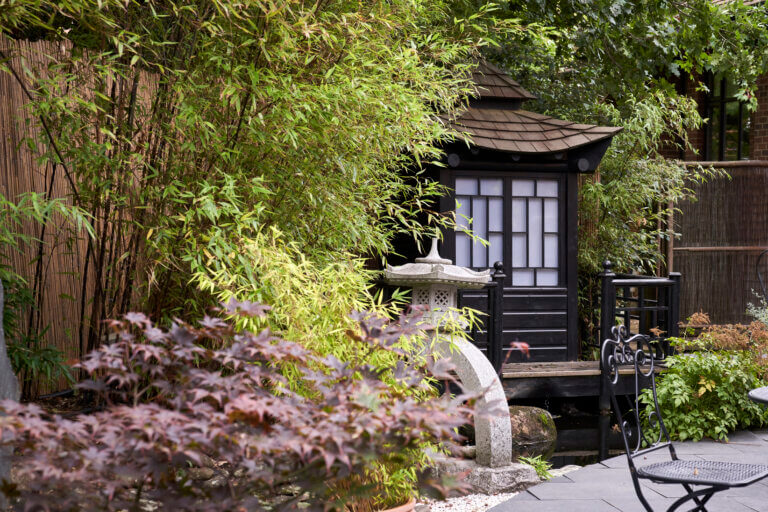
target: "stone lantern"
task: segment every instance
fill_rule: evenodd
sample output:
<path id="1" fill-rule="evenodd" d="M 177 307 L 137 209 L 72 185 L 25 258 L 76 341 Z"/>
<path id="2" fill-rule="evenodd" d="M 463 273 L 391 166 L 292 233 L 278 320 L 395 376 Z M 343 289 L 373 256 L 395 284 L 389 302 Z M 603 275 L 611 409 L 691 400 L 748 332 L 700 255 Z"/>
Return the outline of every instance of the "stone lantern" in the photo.
<path id="1" fill-rule="evenodd" d="M 437 247 L 437 239 L 433 239 L 430 252 L 426 257 L 416 258 L 416 262 L 394 267 L 388 266 L 385 273 L 385 279 L 389 285 L 412 287 L 412 305 L 428 306 L 428 312 L 424 318 L 438 326 L 446 320 L 445 315 L 451 315 L 451 310 L 457 308 L 457 297 L 459 289 L 481 289 L 491 281 L 490 270 L 478 272 L 467 268 L 454 265 L 450 259 L 444 259 L 439 255 Z"/>
<path id="2" fill-rule="evenodd" d="M 474 423 L 476 446 L 476 460 L 469 460 L 437 457 L 433 459 L 437 473 L 464 474 L 467 482 L 478 492 L 489 494 L 518 490 L 539 481 L 535 471 L 529 466 L 512 462 L 512 432 L 510 418 L 506 410 L 506 398 L 499 377 L 487 357 L 473 344 L 462 338 L 446 339 L 435 344 L 434 350 L 437 355 L 451 358 L 457 375 L 465 389 L 479 394 L 478 404 L 481 408 L 493 405 L 500 406 L 502 414 L 476 415 Z M 437 249 L 437 240 L 433 239 L 430 252 L 426 257 L 418 258 L 412 263 L 386 269 L 385 280 L 390 285 L 412 287 L 412 304 L 430 307 L 425 317 L 436 327 L 435 334 L 453 317 L 451 309 L 457 307 L 458 289 L 481 289 L 491 281 L 490 270 L 479 272 L 452 264 L 451 260 L 441 258 Z"/>

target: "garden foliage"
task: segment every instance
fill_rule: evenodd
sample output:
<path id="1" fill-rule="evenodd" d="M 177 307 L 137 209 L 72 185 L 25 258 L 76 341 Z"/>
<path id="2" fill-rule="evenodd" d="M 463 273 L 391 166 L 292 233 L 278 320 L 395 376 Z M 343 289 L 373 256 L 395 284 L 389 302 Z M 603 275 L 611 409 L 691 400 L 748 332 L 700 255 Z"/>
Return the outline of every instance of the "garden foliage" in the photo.
<path id="1" fill-rule="evenodd" d="M 71 419 L 46 415 L 36 404 L 3 403 L 4 416 L 0 416 L 4 443 L 16 447 L 21 485 L 4 482 L 3 493 L 17 500 L 19 510 L 40 504 L 46 510 L 138 510 L 152 501 L 167 510 L 264 510 L 283 485 L 297 485 L 300 491 L 294 499 L 275 505 L 277 509 L 294 509 L 307 492 L 311 510 L 338 509 L 368 501 L 375 510 L 407 501 L 413 482 L 401 496 L 387 495 L 377 470 L 382 466 L 410 466 L 415 473 L 421 469 L 413 455 L 427 446 L 456 440 L 455 428 L 468 421 L 470 410 L 462 404 L 467 395 L 414 399 L 414 393 L 394 393 L 392 384 L 383 382 L 380 369 L 365 363 L 347 364 L 332 356 L 320 357 L 300 345 L 279 339 L 266 330 L 258 334 L 235 330 L 230 322 L 207 316 L 196 326 L 176 322 L 169 331 L 158 328 L 142 314 L 130 313 L 123 320 L 109 323 L 118 340 L 89 354 L 79 366 L 95 379 L 79 386 L 96 392 L 104 400 L 105 410 Z M 364 314 L 354 315 L 359 327 L 348 335 L 372 351 L 391 351 L 402 357 L 392 375 L 401 388 L 430 389 L 431 385 L 424 372 L 452 381 L 446 360 L 428 361 L 422 367 L 406 363 L 399 341 L 418 332 L 419 318 L 403 317 L 395 324 Z M 222 487 L 199 486 L 192 483 L 189 470 L 206 456 L 227 463 L 234 476 Z M 269 308 L 254 303 L 231 301 L 221 313 L 229 317 L 264 316 Z M 293 366 L 307 385 L 308 394 L 295 394 L 279 370 L 287 365 Z M 424 478 L 420 484 L 443 492 L 442 483 Z"/>
<path id="2" fill-rule="evenodd" d="M 523 30 L 516 21 L 494 19 L 495 5 L 449 0 L 391 0 L 362 3 L 343 0 L 278 2 L 230 0 L 151 1 L 95 0 L 20 0 L 0 7 L 0 29 L 5 37 L 51 40 L 59 49 L 43 67 L 27 62 L 16 68 L 1 54 L 0 65 L 31 96 L 27 111 L 42 129 L 26 145 L 40 149 L 39 162 L 65 178 L 72 206 L 88 214 L 93 231 L 72 233 L 87 248 L 79 273 L 83 290 L 93 290 L 92 297 L 81 297 L 79 328 L 72 331 L 81 356 L 104 340 L 103 320 L 139 308 L 155 316 L 194 318 L 223 295 L 278 304 L 274 298 L 288 293 L 264 277 L 265 270 L 286 263 L 282 253 L 291 254 L 290 269 L 303 270 L 305 260 L 311 265 L 309 281 L 318 276 L 352 286 L 330 302 L 343 301 L 344 314 L 369 299 L 360 283 L 346 275 L 362 267 L 357 258 L 382 256 L 392 249 L 393 236 L 407 234 L 418 238 L 450 220 L 435 212 L 433 204 L 442 187 L 423 178 L 420 164 L 440 158 L 439 143 L 450 131 L 434 114 L 455 112 L 473 88 L 469 72 L 479 50 L 499 35 Z M 312 293 L 309 288 L 289 287 L 291 294 Z M 285 316 L 278 311 L 275 327 L 285 327 Z M 333 325 L 329 330 L 343 333 L 345 326 Z M 455 9 L 468 11 L 467 16 L 455 17 Z"/>
<path id="3" fill-rule="evenodd" d="M 582 179 L 579 225 L 580 310 L 584 340 L 595 340 L 599 285 L 596 276 L 605 258 L 613 262 L 615 271 L 665 274 L 665 241 L 675 236 L 674 220 L 680 200 L 691 199 L 691 183 L 716 176 L 704 169 L 686 166 L 675 160 L 687 146 L 687 132 L 702 126 L 701 107 L 679 93 L 686 81 L 688 93 L 703 88 L 702 80 L 707 73 L 725 73 L 740 87 L 739 97 L 754 109 L 757 78 L 768 70 L 768 38 L 765 27 L 768 15 L 762 5 L 749 6 L 740 1 L 716 3 L 709 0 L 651 2 L 615 0 L 512 0 L 499 14 L 526 22 L 535 21 L 551 28 L 548 40 L 499 39 L 500 49 L 488 52 L 539 98 L 525 108 L 580 122 L 625 127 L 615 138 L 595 176 Z"/>
<path id="4" fill-rule="evenodd" d="M 49 381 L 62 377 L 71 383 L 72 375 L 61 350 L 51 344 L 45 335 L 49 325 L 44 325 L 40 312 L 47 283 L 42 267 L 43 263 L 39 253 L 34 263 L 35 267 L 32 279 L 24 278 L 19 267 L 13 265 L 14 260 L 18 261 L 29 247 L 37 247 L 42 250 L 41 239 L 46 237 L 45 229 L 36 230 L 35 236 L 25 234 L 25 226 L 34 225 L 38 227 L 43 226 L 52 218 L 64 219 L 69 227 L 62 233 L 54 233 L 51 238 L 54 243 L 64 243 L 59 239 L 66 239 L 81 230 L 88 232 L 90 228 L 88 214 L 68 204 L 63 200 L 47 198 L 35 193 L 26 193 L 11 201 L 0 195 L 0 279 L 3 285 L 3 306 L 2 327 L 7 344 L 8 354 L 13 368 L 20 380 L 22 397 L 27 399 L 33 394 L 40 376 Z"/>
<path id="5" fill-rule="evenodd" d="M 725 441 L 728 433 L 739 429 L 760 427 L 768 423 L 768 412 L 765 407 L 750 400 L 747 395 L 750 390 L 766 384 L 768 375 L 768 333 L 764 324 L 754 321 L 751 325 L 699 326 L 703 332 L 690 338 L 673 340 L 675 348 L 682 353 L 667 358 L 667 368 L 657 379 L 658 400 L 667 430 L 674 439 L 698 441 L 704 437 Z M 650 414 L 652 401 L 650 390 L 645 390 L 643 397 Z M 697 313 L 695 319 L 709 323 L 706 315 Z"/>
<path id="6" fill-rule="evenodd" d="M 698 441 L 705 437 L 717 440 L 727 440 L 727 434 L 739 429 L 760 427 L 768 423 L 768 413 L 764 407 L 748 399 L 747 393 L 765 382 L 758 377 L 758 371 L 748 354 L 736 351 L 702 351 L 667 357 L 668 368 L 658 380 L 657 390 L 660 409 L 667 430 L 673 439 Z M 643 397 L 650 414 L 652 399 L 647 389 Z"/>

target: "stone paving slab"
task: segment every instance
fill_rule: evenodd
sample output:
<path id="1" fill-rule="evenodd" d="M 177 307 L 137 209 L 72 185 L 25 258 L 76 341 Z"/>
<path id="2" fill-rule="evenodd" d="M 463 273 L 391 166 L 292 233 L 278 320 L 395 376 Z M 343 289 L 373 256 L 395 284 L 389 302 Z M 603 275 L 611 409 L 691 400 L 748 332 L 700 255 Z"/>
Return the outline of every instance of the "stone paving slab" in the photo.
<path id="1" fill-rule="evenodd" d="M 532 487 L 509 500 L 492 508 L 487 512 L 604 512 L 646 512 L 636 495 L 628 468 L 627 457 L 622 455 L 583 468 L 552 480 Z M 730 435 L 728 443 L 708 441 L 675 443 L 676 452 L 681 459 L 721 461 L 768 464 L 768 429 L 751 432 L 738 432 Z M 708 512 L 768 512 L 768 478 L 749 486 L 729 489 L 716 494 L 707 505 Z M 678 498 L 686 494 L 682 486 L 674 484 L 660 484 L 640 479 L 644 495 L 654 510 L 664 511 Z M 647 454 L 642 460 L 636 459 L 636 465 L 640 466 L 669 459 L 668 451 L 665 449 Z M 685 510 L 692 508 L 686 504 Z"/>

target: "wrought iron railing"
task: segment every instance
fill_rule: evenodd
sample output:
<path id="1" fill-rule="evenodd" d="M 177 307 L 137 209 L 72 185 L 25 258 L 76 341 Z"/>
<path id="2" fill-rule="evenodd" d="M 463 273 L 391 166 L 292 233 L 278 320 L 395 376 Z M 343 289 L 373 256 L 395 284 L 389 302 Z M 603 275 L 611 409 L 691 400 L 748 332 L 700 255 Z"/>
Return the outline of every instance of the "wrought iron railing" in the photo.
<path id="1" fill-rule="evenodd" d="M 667 339 L 679 336 L 679 311 L 681 274 L 673 272 L 667 277 L 662 277 L 614 273 L 610 261 L 605 261 L 604 270 L 601 274 L 601 304 L 600 339 L 596 341 L 598 346 L 602 341 L 610 338 L 612 328 L 618 324 L 624 325 L 629 335 L 636 334 L 650 335 L 656 341 L 657 357 L 662 358 L 674 352 Z"/>

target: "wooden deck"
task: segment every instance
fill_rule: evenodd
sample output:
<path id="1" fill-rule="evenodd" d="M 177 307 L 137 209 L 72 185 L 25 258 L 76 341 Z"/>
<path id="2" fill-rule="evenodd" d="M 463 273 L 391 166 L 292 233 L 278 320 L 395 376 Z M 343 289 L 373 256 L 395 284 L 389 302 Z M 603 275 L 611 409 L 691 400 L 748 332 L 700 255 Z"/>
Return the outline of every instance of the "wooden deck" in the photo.
<path id="1" fill-rule="evenodd" d="M 563 362 L 513 363 L 502 366 L 502 382 L 507 399 L 600 396 L 600 369 L 598 361 L 573 361 Z M 625 368 L 620 371 L 625 391 L 634 393 L 634 380 L 630 377 L 633 373 L 633 368 Z"/>

